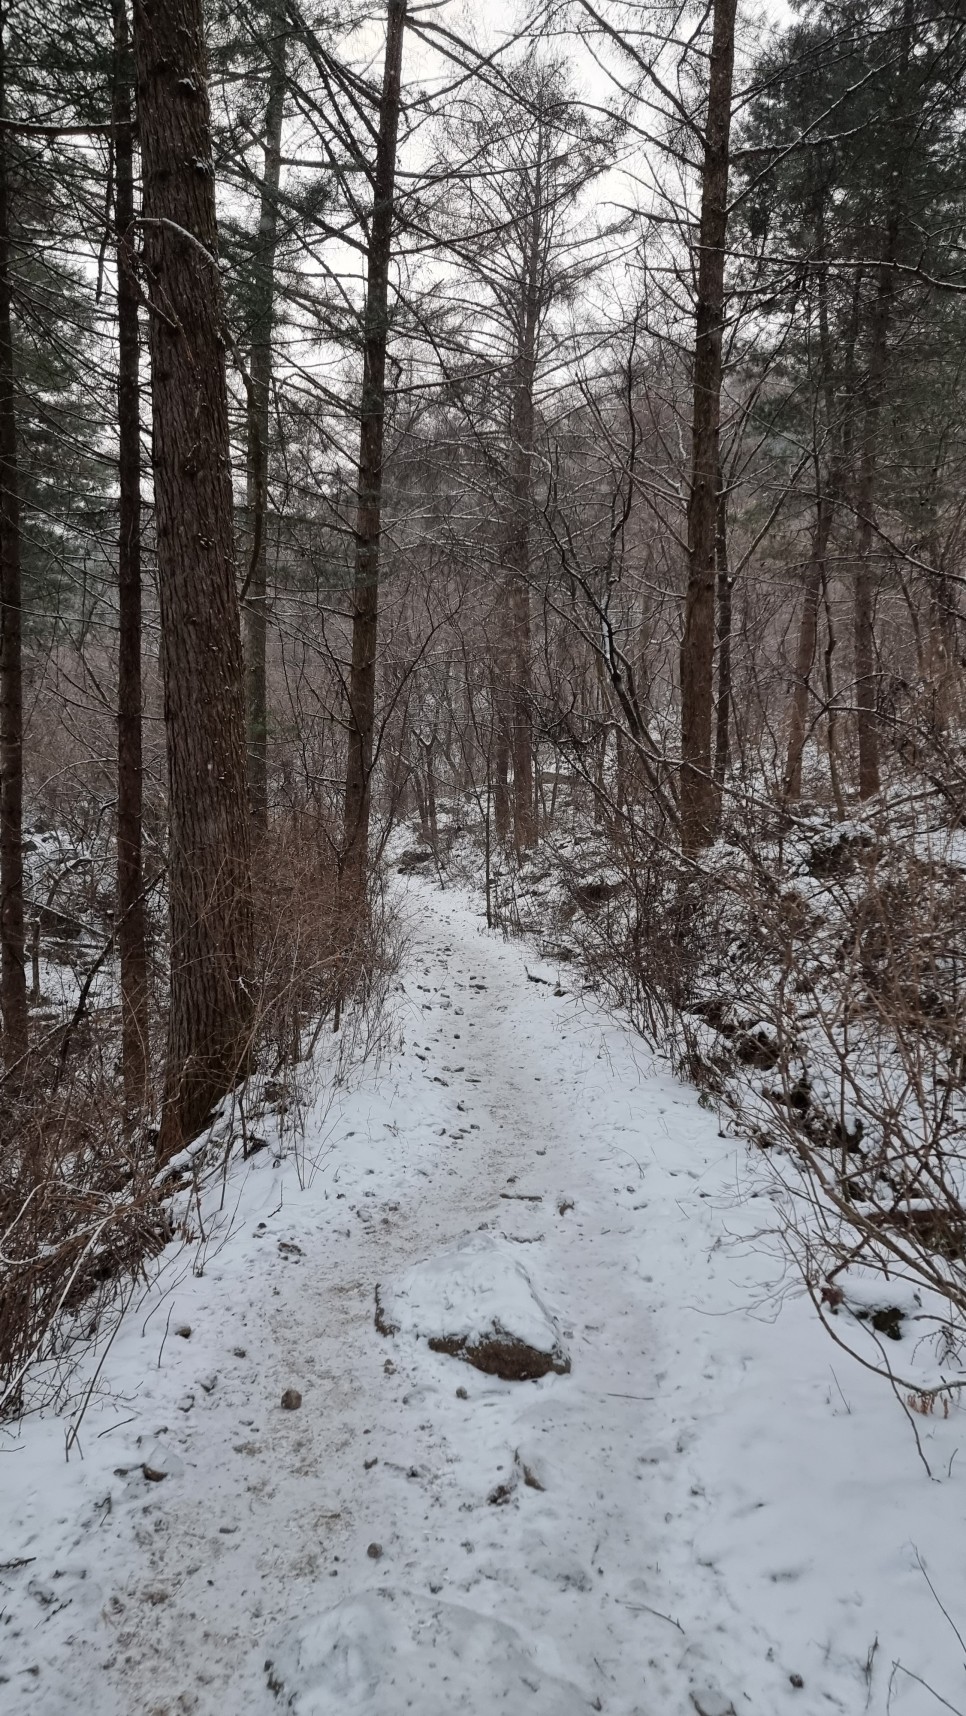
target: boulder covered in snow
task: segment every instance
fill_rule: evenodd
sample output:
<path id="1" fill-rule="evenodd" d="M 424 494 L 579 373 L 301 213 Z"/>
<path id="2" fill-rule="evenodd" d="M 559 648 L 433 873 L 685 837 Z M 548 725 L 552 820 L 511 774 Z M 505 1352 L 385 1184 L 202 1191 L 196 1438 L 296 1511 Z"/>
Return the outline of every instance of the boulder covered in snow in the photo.
<path id="1" fill-rule="evenodd" d="M 505 1716 L 585 1716 L 590 1706 L 574 1685 L 544 1670 L 516 1628 L 465 1607 L 383 1588 L 348 1598 L 316 1619 L 305 1621 L 283 1638 L 265 1665 L 270 1689 L 295 1716 L 455 1716 L 487 1709 Z"/>
<path id="2" fill-rule="evenodd" d="M 482 1371 L 509 1380 L 531 1380 L 552 1372 L 567 1374 L 571 1365 L 553 1318 L 537 1296 L 527 1272 L 503 1244 L 487 1235 L 475 1234 L 447 1250 L 414 1266 L 390 1284 L 376 1288 L 376 1327 L 385 1335 L 401 1334 L 426 1341 L 432 1350 L 458 1356 Z"/>

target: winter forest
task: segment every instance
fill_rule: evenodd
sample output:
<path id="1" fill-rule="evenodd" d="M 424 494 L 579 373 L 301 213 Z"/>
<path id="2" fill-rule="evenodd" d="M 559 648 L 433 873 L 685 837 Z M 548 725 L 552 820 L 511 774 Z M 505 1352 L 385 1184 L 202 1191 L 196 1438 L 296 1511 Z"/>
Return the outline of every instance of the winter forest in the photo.
<path id="1" fill-rule="evenodd" d="M 966 638 L 966 3 L 952 0 L 212 0 L 2 0 L 0 40 L 0 1701 L 2 1716 L 492 1716 L 932 1716 L 966 1707 Z"/>

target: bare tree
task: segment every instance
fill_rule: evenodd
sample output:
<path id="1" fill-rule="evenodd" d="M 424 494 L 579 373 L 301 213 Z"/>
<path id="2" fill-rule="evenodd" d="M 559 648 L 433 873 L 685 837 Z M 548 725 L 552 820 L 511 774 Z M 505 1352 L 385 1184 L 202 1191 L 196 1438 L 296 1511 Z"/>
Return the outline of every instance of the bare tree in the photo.
<path id="1" fill-rule="evenodd" d="M 736 0 L 714 0 L 710 71 L 702 169 L 694 360 L 691 482 L 688 509 L 688 575 L 680 669 L 682 766 L 680 804 L 682 843 L 687 851 L 697 851 L 711 839 L 715 824 L 716 796 L 712 771 L 712 734 L 714 673 L 716 544 L 718 508 L 719 436 L 730 144 Z"/>
<path id="2" fill-rule="evenodd" d="M 349 723 L 341 871 L 349 896 L 362 897 L 366 878 L 374 748 L 379 599 L 379 580 L 389 315 L 388 306 L 403 46 L 408 0 L 389 0 L 387 37 L 373 186 L 373 204 L 368 238 L 354 583 L 352 610 L 352 651 L 349 686 Z"/>
<path id="3" fill-rule="evenodd" d="M 257 833 L 264 832 L 268 824 L 266 667 L 267 617 L 267 535 L 268 457 L 279 195 L 286 70 L 286 10 L 278 0 L 268 17 L 269 82 L 264 124 L 264 156 L 254 260 L 248 415 L 247 503 L 251 534 L 249 563 L 245 578 L 245 631 L 248 717 L 248 773 L 253 820 Z"/>

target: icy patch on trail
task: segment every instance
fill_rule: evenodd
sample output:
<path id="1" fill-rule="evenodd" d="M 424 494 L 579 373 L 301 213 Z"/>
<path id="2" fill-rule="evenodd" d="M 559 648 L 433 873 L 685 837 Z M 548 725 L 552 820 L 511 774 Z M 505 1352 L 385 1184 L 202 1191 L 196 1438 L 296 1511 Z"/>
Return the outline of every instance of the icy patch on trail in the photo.
<path id="1" fill-rule="evenodd" d="M 408 1716 L 455 1716 L 459 1712 L 479 1712 L 481 1687 L 486 1689 L 486 1708 L 506 1716 L 585 1716 L 591 1706 L 574 1685 L 544 1671 L 516 1628 L 464 1607 L 389 1590 L 355 1595 L 289 1633 L 267 1665 L 270 1687 L 297 1716 Z"/>
<path id="2" fill-rule="evenodd" d="M 554 1320 L 537 1295 L 527 1272 L 500 1241 L 479 1233 L 408 1270 L 386 1287 L 377 1288 L 377 1325 L 383 1333 L 426 1339 L 432 1349 L 461 1356 L 479 1369 L 511 1379 L 524 1380 L 554 1371 L 566 1374 L 571 1366 Z"/>

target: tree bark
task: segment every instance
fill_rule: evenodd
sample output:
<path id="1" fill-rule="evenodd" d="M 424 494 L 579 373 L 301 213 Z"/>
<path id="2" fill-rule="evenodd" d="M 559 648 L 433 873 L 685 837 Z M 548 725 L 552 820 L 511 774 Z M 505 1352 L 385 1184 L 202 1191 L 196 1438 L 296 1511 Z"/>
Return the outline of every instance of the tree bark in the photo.
<path id="1" fill-rule="evenodd" d="M 819 611 L 823 577 L 832 519 L 832 506 L 828 494 L 820 493 L 818 502 L 809 563 L 806 578 L 796 655 L 795 675 L 789 717 L 789 734 L 783 783 L 783 800 L 789 804 L 796 803 L 801 799 L 804 750 L 812 673 L 817 648 Z"/>
<path id="2" fill-rule="evenodd" d="M 389 0 L 387 37 L 374 178 L 374 198 L 368 242 L 355 560 L 353 599 L 352 652 L 349 689 L 349 725 L 341 873 L 347 897 L 360 906 L 365 897 L 375 733 L 376 660 L 378 640 L 379 573 L 386 395 L 385 373 L 388 342 L 388 303 L 403 46 L 408 0 Z"/>
<path id="3" fill-rule="evenodd" d="M 22 819 L 23 783 L 22 631 L 20 498 L 13 352 L 8 153 L 6 132 L 0 126 L 0 1008 L 2 1012 L 4 1061 L 8 1069 L 26 1052 L 28 1034 L 27 990 L 24 963 L 25 952 Z M 0 12 L 0 118 L 6 118 L 6 30 L 8 11 Z"/>
<path id="4" fill-rule="evenodd" d="M 880 785 L 878 711 L 878 673 L 874 632 L 875 579 L 872 558 L 875 529 L 875 497 L 880 419 L 888 351 L 888 339 L 894 288 L 894 272 L 891 264 L 898 234 L 898 216 L 890 220 L 884 259 L 879 272 L 871 319 L 870 352 L 855 495 L 857 522 L 854 597 L 853 648 L 856 718 L 859 758 L 859 798 L 865 800 L 878 793 Z"/>
<path id="5" fill-rule="evenodd" d="M 686 852 L 695 853 L 713 839 L 717 799 L 712 772 L 712 735 L 715 614 L 715 560 L 724 303 L 724 284 L 736 0 L 714 0 L 709 90 L 702 179 L 693 387 L 692 467 L 688 512 L 688 577 L 680 661 L 682 762 L 680 804 L 682 846 Z"/>
<path id="6" fill-rule="evenodd" d="M 501 710 L 498 708 L 493 749 L 492 767 L 494 826 L 498 844 L 504 845 L 509 837 L 511 815 L 509 785 L 510 748 L 508 727 Z"/>
<path id="7" fill-rule="evenodd" d="M 115 213 L 118 308 L 118 415 L 119 483 L 118 602 L 119 619 L 118 692 L 117 925 L 122 1014 L 122 1063 L 125 1111 L 130 1117 L 144 1110 L 148 1093 L 149 1057 L 148 977 L 142 846 L 143 775 L 142 760 L 141 609 L 141 494 L 138 289 L 134 270 L 135 214 L 132 92 L 133 79 L 126 0 L 113 0 Z"/>
<path id="8" fill-rule="evenodd" d="M 243 1073 L 249 1051 L 253 1009 L 248 983 L 252 958 L 250 822 L 246 784 L 243 667 L 235 572 L 222 295 L 215 257 L 217 234 L 202 0 L 135 0 L 135 39 L 144 186 L 145 278 L 151 304 L 150 345 L 153 387 L 153 457 L 169 791 L 169 882 L 171 937 L 171 980 L 164 1103 L 158 1149 L 165 1160 L 201 1129 L 210 1110 Z"/>
<path id="9" fill-rule="evenodd" d="M 247 502 L 251 533 L 245 608 L 249 789 L 255 833 L 264 834 L 268 825 L 267 760 L 267 516 L 272 344 L 282 132 L 284 113 L 286 44 L 284 7 L 276 4 L 269 16 L 269 86 L 265 117 L 264 157 L 259 220 L 254 259 L 254 308 L 250 346 L 250 393 L 248 407 Z"/>
<path id="10" fill-rule="evenodd" d="M 930 721 L 935 733 L 944 733 L 948 726 L 953 706 L 957 658 L 956 631 L 957 609 L 952 587 L 944 566 L 944 557 L 936 529 L 930 532 L 927 550 L 930 568 L 927 578 L 929 614 L 926 673 L 930 699 Z"/>
<path id="11" fill-rule="evenodd" d="M 872 563 L 875 522 L 876 477 L 881 411 L 883 403 L 895 285 L 894 265 L 898 250 L 901 221 L 904 162 L 904 123 L 908 123 L 909 72 L 915 0 L 903 0 L 899 61 L 890 116 L 897 151 L 893 164 L 876 293 L 871 312 L 870 343 L 855 498 L 857 523 L 853 642 L 856 718 L 859 758 L 859 798 L 864 801 L 878 793 L 880 785 L 878 702 L 879 680 L 874 631 L 875 579 Z"/>
<path id="12" fill-rule="evenodd" d="M 531 702 L 530 529 L 535 423 L 535 387 L 537 340 L 541 307 L 540 279 L 541 235 L 544 216 L 543 156 L 545 144 L 542 124 L 538 124 L 536 158 L 526 247 L 511 430 L 511 520 L 509 546 L 508 617 L 511 632 L 509 704 L 513 787 L 512 799 L 514 842 L 518 854 L 532 846 L 536 835 Z"/>
<path id="13" fill-rule="evenodd" d="M 720 814 L 721 799 L 730 761 L 730 725 L 732 690 L 732 618 L 733 584 L 729 563 L 727 533 L 727 504 L 723 475 L 719 472 L 719 487 L 716 520 L 717 628 L 717 654 L 718 658 L 716 720 L 713 778 L 716 791 L 716 811 Z"/>

